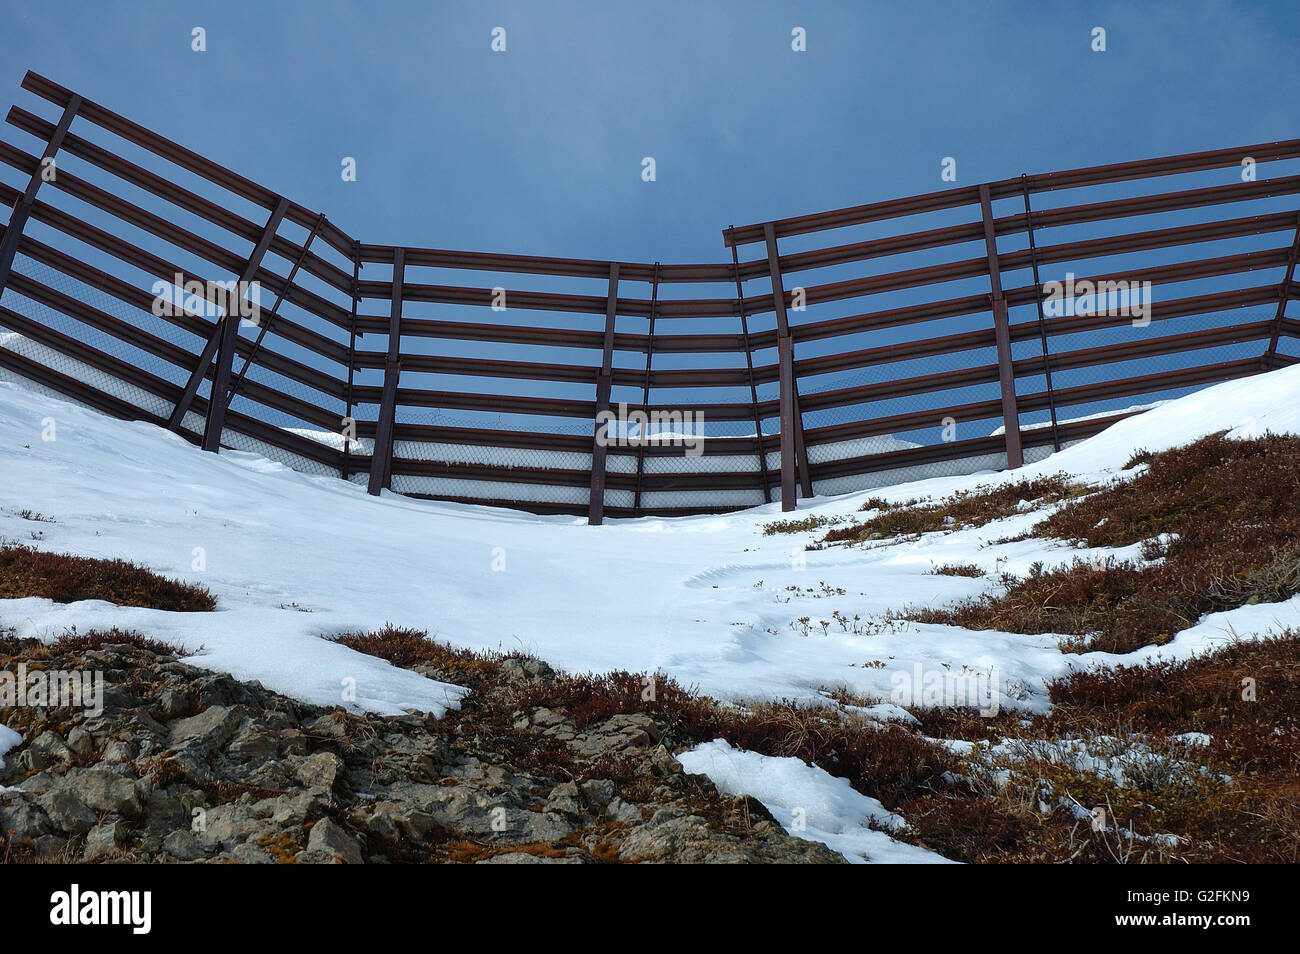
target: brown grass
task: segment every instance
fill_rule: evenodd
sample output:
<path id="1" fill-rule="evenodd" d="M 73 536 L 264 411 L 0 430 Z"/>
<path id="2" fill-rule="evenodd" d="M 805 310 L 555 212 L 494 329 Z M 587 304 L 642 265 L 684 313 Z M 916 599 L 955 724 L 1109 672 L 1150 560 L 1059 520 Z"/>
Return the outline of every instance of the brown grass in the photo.
<path id="1" fill-rule="evenodd" d="M 125 606 L 136 606 L 183 612 L 208 611 L 215 608 L 216 600 L 206 588 L 163 577 L 142 566 L 122 560 L 108 560 L 45 552 L 21 545 L 0 546 L 0 598 L 43 597 L 63 604 L 88 599 L 98 599 Z"/>
<path id="2" fill-rule="evenodd" d="M 1196 623 L 1203 615 L 1251 603 L 1281 601 L 1300 591 L 1300 438 L 1272 436 L 1238 442 L 1214 435 L 1181 448 L 1141 456 L 1149 468 L 1132 480 L 1070 502 L 1031 529 L 1030 536 L 1065 539 L 1092 547 L 1119 547 L 1143 542 L 1143 556 L 1155 564 L 1077 561 L 1048 571 L 1036 565 L 1025 578 L 1005 578 L 1006 590 L 949 609 L 908 611 L 907 616 L 918 621 L 951 623 L 973 629 L 995 629 L 1025 633 L 1057 632 L 1079 637 L 1064 643 L 1068 651 L 1100 650 L 1121 653 L 1167 642 L 1173 634 Z"/>
<path id="3" fill-rule="evenodd" d="M 415 666 L 433 666 L 446 674 L 448 680 L 472 687 L 483 685 L 498 671 L 501 662 L 511 657 L 507 654 L 480 653 L 455 647 L 430 639 L 425 631 L 394 626 L 390 622 L 382 629 L 366 633 L 344 633 L 331 637 L 332 640 L 362 653 L 383 658 L 398 666 L 409 668 Z"/>
<path id="4" fill-rule="evenodd" d="M 174 656 L 182 658 L 194 655 L 201 650 L 190 651 L 165 642 L 146 637 L 137 631 L 129 630 L 119 630 L 116 626 L 106 630 L 91 630 L 83 634 L 78 634 L 74 628 L 69 630 L 46 646 L 53 654 L 76 654 L 100 649 L 105 646 L 126 644 L 159 655 Z"/>
<path id="5" fill-rule="evenodd" d="M 936 566 L 931 571 L 932 575 L 954 576 L 972 578 L 978 578 L 986 575 L 985 570 L 976 564 L 945 564 Z"/>
<path id="6" fill-rule="evenodd" d="M 610 778 L 622 784 L 643 786 L 647 780 L 633 778 L 632 764 L 614 758 L 580 766 L 568 746 L 514 727 L 518 716 L 544 707 L 562 712 L 581 730 L 600 724 L 615 715 L 646 714 L 662 729 L 661 742 L 672 751 L 722 737 L 733 745 L 773 756 L 793 756 L 822 767 L 867 794 L 899 793 L 932 783 L 950 762 L 946 752 L 901 727 L 881 728 L 864 720 L 845 719 L 833 708 L 782 702 L 762 703 L 743 708 L 725 705 L 685 687 L 661 673 L 558 674 L 552 681 L 520 683 L 500 679 L 500 662 L 509 657 L 463 651 L 429 640 L 423 632 L 391 626 L 375 633 L 338 636 L 338 642 L 404 666 L 433 665 L 474 689 L 460 707 L 445 716 L 451 725 L 461 723 L 478 738 L 490 734 L 494 746 L 526 768 L 584 778 Z"/>
<path id="7" fill-rule="evenodd" d="M 745 707 L 728 706 L 686 688 L 662 674 L 655 674 L 653 699 L 647 697 L 648 675 L 617 672 L 600 675 L 561 676 L 554 684 L 518 686 L 505 690 L 500 704 L 514 712 L 543 706 L 563 711 L 581 728 L 601 722 L 614 715 L 643 713 L 652 717 L 663 730 L 662 742 L 672 751 L 721 737 L 734 746 L 773 756 L 790 756 L 818 765 L 836 777 L 846 778 L 855 789 L 881 798 L 883 793 L 896 794 L 932 783 L 949 763 L 946 752 L 901 727 L 881 728 L 864 720 L 847 719 L 833 708 L 785 702 L 758 703 Z"/>
<path id="8" fill-rule="evenodd" d="M 856 543 L 893 537 L 982 526 L 991 521 L 1011 516 L 1021 511 L 1023 502 L 1030 502 L 1039 507 L 1080 496 L 1089 490 L 1065 474 L 1022 480 L 999 486 L 982 486 L 970 491 L 962 491 L 937 502 L 916 500 L 894 505 L 873 497 L 863 505 L 862 511 L 880 511 L 868 520 L 831 530 L 822 539 L 821 543 Z"/>
<path id="9" fill-rule="evenodd" d="M 1300 637 L 1290 631 L 1266 640 L 1236 642 L 1187 661 L 1073 673 L 1050 686 L 1054 711 L 1025 720 L 1009 714 L 987 721 L 953 710 L 916 710 L 926 734 L 952 738 L 1022 740 L 1025 753 L 1018 759 L 994 758 L 984 748 L 955 768 L 964 779 L 942 796 L 920 793 L 887 806 L 905 814 L 919 841 L 962 861 L 1142 861 L 1240 863 L 1296 863 L 1300 855 Z M 1122 750 L 1139 744 L 1155 757 L 1150 767 L 1138 762 L 1125 784 L 1082 770 L 1053 754 L 1043 743 L 1065 739 L 1087 741 L 1091 750 Z M 1075 816 L 1074 801 L 1088 810 L 1105 807 L 1110 829 L 1098 832 Z M 1171 738 L 1191 731 L 1210 735 L 1208 746 L 1190 746 Z M 1132 839 L 1120 826 L 1142 837 Z"/>

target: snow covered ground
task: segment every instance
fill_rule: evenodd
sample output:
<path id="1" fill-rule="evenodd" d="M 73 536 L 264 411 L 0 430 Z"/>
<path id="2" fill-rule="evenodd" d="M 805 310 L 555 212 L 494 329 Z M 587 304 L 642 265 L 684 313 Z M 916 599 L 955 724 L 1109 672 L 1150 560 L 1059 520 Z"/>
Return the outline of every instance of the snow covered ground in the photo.
<path id="1" fill-rule="evenodd" d="M 860 636 L 817 624 L 838 614 L 870 620 L 909 605 L 950 603 L 978 594 L 993 580 L 931 575 L 935 564 L 968 563 L 1014 572 L 1109 551 L 1078 551 L 1042 539 L 990 547 L 1038 518 L 1029 515 L 883 547 L 802 551 L 823 532 L 764 537 L 762 524 L 782 516 L 776 504 L 726 516 L 608 521 L 591 528 L 583 520 L 367 494 L 338 479 L 300 474 L 246 452 L 203 453 L 172 434 L 147 424 L 122 422 L 13 384 L 0 385 L 0 536 L 46 549 L 138 561 L 162 573 L 205 585 L 218 596 L 217 612 L 180 614 L 89 601 L 63 605 L 40 599 L 0 600 L 0 622 L 22 634 L 51 639 L 68 628 L 123 627 L 204 652 L 191 661 L 311 702 L 344 705 L 344 688 L 355 683 L 358 706 L 390 714 L 411 707 L 438 712 L 456 704 L 460 691 L 325 641 L 325 634 L 394 624 L 421 628 L 456 645 L 488 649 L 524 649 L 570 671 L 661 670 L 718 698 L 816 699 L 835 686 L 887 703 L 900 678 L 956 672 L 992 675 L 999 707 L 1046 708 L 1045 682 L 1074 666 L 1187 656 L 1220 641 L 1300 624 L 1300 599 L 1210 615 L 1166 645 L 1129 655 L 1063 656 L 1055 638 L 904 623 Z M 1112 477 L 1136 449 L 1160 450 L 1225 428 L 1238 435 L 1300 431 L 1300 366 L 1217 386 L 1155 408 L 1018 472 L 925 480 L 874 491 L 802 502 L 797 514 L 852 515 L 867 495 L 900 501 L 1062 470 L 1093 482 Z M 23 508 L 54 518 L 54 523 L 26 521 Z M 795 621 L 811 617 L 810 632 Z"/>
<path id="2" fill-rule="evenodd" d="M 724 739 L 699 745 L 678 757 L 688 772 L 709 776 L 723 794 L 749 795 L 759 800 L 788 831 L 795 836 L 824 843 L 855 863 L 950 863 L 939 854 L 893 839 L 884 831 L 867 827 L 870 821 L 885 829 L 896 830 L 907 827 L 903 818 L 886 810 L 879 801 L 855 791 L 846 779 L 834 777 L 821 768 L 790 757 L 772 757 L 731 747 Z"/>

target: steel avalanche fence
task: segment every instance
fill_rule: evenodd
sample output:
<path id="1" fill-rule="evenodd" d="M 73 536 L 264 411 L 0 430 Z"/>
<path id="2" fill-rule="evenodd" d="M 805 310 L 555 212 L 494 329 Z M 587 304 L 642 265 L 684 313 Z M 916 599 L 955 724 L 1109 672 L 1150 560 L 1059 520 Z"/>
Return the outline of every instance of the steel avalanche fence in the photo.
<path id="1" fill-rule="evenodd" d="M 27 147 L 0 140 L 0 203 L 12 209 L 0 241 L 0 379 L 18 380 L 119 417 L 154 422 L 204 447 L 254 451 L 294 468 L 413 496 L 589 517 L 715 513 L 779 500 L 790 511 L 800 496 L 846 492 L 922 477 L 1018 467 L 1170 398 L 1213 383 L 1296 363 L 1300 322 L 1285 310 L 1300 294 L 1295 274 L 1300 228 L 1300 139 L 1034 175 L 726 229 L 719 264 L 632 263 L 398 247 L 357 241 L 326 218 L 31 72 L 21 84 L 45 116 L 14 105 L 6 119 Z"/>

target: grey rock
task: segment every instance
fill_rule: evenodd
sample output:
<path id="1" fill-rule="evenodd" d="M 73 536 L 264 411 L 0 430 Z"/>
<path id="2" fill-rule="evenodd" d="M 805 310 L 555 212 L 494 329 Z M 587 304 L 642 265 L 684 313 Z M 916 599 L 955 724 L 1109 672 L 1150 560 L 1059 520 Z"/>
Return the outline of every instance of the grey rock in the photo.
<path id="1" fill-rule="evenodd" d="M 347 735 L 347 718 L 345 713 L 340 710 L 334 710 L 319 717 L 306 724 L 304 728 L 312 735 L 329 737 L 341 739 Z"/>
<path id="2" fill-rule="evenodd" d="M 506 681 L 513 683 L 536 683 L 549 684 L 555 680 L 555 672 L 549 665 L 542 660 L 530 657 L 512 657 L 503 661 L 500 668 L 501 677 Z"/>
<path id="3" fill-rule="evenodd" d="M 615 796 L 616 786 L 611 780 L 603 779 L 595 779 L 585 782 L 582 786 L 582 791 L 588 804 L 598 811 L 603 811 Z"/>
<path id="4" fill-rule="evenodd" d="M 296 774 L 297 778 L 312 791 L 327 793 L 333 791 L 344 770 L 344 764 L 338 756 L 330 752 L 321 752 L 307 758 L 297 767 Z"/>
<path id="5" fill-rule="evenodd" d="M 311 815 L 318 813 L 321 807 L 321 801 L 314 792 L 302 792 L 296 794 L 279 796 L 274 799 L 261 802 L 253 807 L 256 812 L 262 805 L 270 808 L 268 819 L 274 826 L 282 827 L 305 824 Z"/>
<path id="6" fill-rule="evenodd" d="M 163 688 L 156 696 L 156 707 L 165 719 L 170 720 L 186 716 L 190 713 L 192 707 L 189 701 L 183 694 L 172 688 Z"/>
<path id="7" fill-rule="evenodd" d="M 28 750 L 45 757 L 48 761 L 43 765 L 38 767 L 43 768 L 55 762 L 67 762 L 71 760 L 74 753 L 62 736 L 52 730 L 45 730 L 29 745 Z"/>
<path id="8" fill-rule="evenodd" d="M 29 796 L 11 795 L 7 797 L 7 804 L 0 804 L 0 837 L 12 831 L 18 840 L 34 839 L 52 832 L 53 828 L 49 818 L 39 805 Z"/>
<path id="9" fill-rule="evenodd" d="M 98 765 L 84 770 L 71 770 L 60 785 L 72 790 L 81 801 L 92 811 L 125 814 L 138 814 L 143 806 L 134 779 L 116 773 L 117 766 Z"/>
<path id="10" fill-rule="evenodd" d="M 17 786 L 21 791 L 38 794 L 46 792 L 54 788 L 56 784 L 56 777 L 45 771 L 40 771 L 30 776 Z"/>
<path id="11" fill-rule="evenodd" d="M 127 832 L 125 824 L 119 820 L 112 820 L 100 824 L 91 829 L 87 836 L 82 860 L 86 862 L 98 861 L 120 849 L 127 842 Z"/>
<path id="12" fill-rule="evenodd" d="M 557 786 L 550 793 L 547 803 L 547 810 L 559 812 L 573 816 L 592 814 L 598 816 L 603 812 L 614 796 L 615 786 L 611 780 L 590 780 L 583 783 L 580 789 L 577 783 L 570 781 Z"/>
<path id="13" fill-rule="evenodd" d="M 568 744 L 579 754 L 590 758 L 605 753 L 624 753 L 630 750 L 648 747 L 658 740 L 660 733 L 656 724 L 649 716 L 641 714 L 622 714 L 613 716 L 594 729 L 581 735 Z"/>
<path id="14" fill-rule="evenodd" d="M 582 800 L 576 783 L 571 781 L 557 786 L 550 793 L 547 800 L 547 810 L 574 816 L 583 814 L 585 805 Z"/>
<path id="15" fill-rule="evenodd" d="M 78 725 L 70 730 L 67 737 L 67 746 L 74 753 L 78 755 L 86 755 L 92 752 L 96 746 L 92 734 Z"/>
<path id="16" fill-rule="evenodd" d="M 477 862 L 477 864 L 583 864 L 582 858 L 574 857 L 545 857 L 527 852 L 509 852 L 495 855 Z"/>
<path id="17" fill-rule="evenodd" d="M 103 696 L 103 703 L 104 711 L 117 713 L 141 707 L 144 701 L 141 697 L 119 685 L 105 685 Z"/>
<path id="18" fill-rule="evenodd" d="M 131 741 L 116 739 L 109 742 L 104 748 L 101 761 L 109 763 L 127 763 L 135 760 L 137 753 L 136 747 Z"/>
<path id="19" fill-rule="evenodd" d="M 214 705 L 194 716 L 172 722 L 169 727 L 170 742 L 174 745 L 183 745 L 206 754 L 216 751 L 227 743 L 245 716 L 242 710 Z"/>
<path id="20" fill-rule="evenodd" d="M 306 848 L 309 852 L 330 856 L 338 863 L 351 864 L 361 864 L 363 859 L 360 849 L 355 839 L 338 823 L 327 817 L 321 819 L 312 827 Z"/>
<path id="21" fill-rule="evenodd" d="M 566 716 L 554 710 L 543 707 L 534 710 L 531 716 L 531 724 L 538 728 L 551 728 L 562 724 L 568 721 Z"/>
<path id="22" fill-rule="evenodd" d="M 605 811 L 605 816 L 607 820 L 629 825 L 639 823 L 643 820 L 641 810 L 637 805 L 628 802 L 617 796 L 612 798 Z"/>
<path id="23" fill-rule="evenodd" d="M 57 786 L 39 797 L 38 803 L 54 827 L 58 830 L 68 834 L 80 835 L 88 831 L 96 824 L 97 817 L 72 790 Z"/>
<path id="24" fill-rule="evenodd" d="M 176 829 L 168 834 L 162 841 L 162 850 L 168 855 L 182 861 L 192 861 L 203 856 L 203 848 L 201 843 L 194 833 L 187 829 Z"/>
<path id="25" fill-rule="evenodd" d="M 398 836 L 414 840 L 424 840 L 437 826 L 437 822 L 433 815 L 422 811 L 408 804 L 391 801 L 381 801 L 376 804 L 372 813 L 367 820 L 367 827 L 381 838 L 390 839 Z"/>
<path id="26" fill-rule="evenodd" d="M 228 752 L 231 758 L 241 762 L 266 760 L 275 757 L 278 747 L 278 740 L 276 734 L 259 725 L 254 719 L 248 719 L 229 745 Z"/>
<path id="27" fill-rule="evenodd" d="M 847 864 L 843 856 L 820 843 L 790 837 L 769 822 L 761 822 L 751 829 L 751 837 L 747 839 L 721 832 L 711 831 L 704 819 L 693 815 L 664 818 L 662 809 L 651 822 L 632 829 L 619 846 L 619 856 L 624 862 L 639 861 L 709 864 L 761 863 L 816 863 Z"/>
<path id="28" fill-rule="evenodd" d="M 235 847 L 230 854 L 234 861 L 243 864 L 272 864 L 276 861 L 269 852 L 263 847 L 251 842 L 246 842 Z"/>
<path id="29" fill-rule="evenodd" d="M 516 821 L 517 826 L 515 830 L 520 833 L 520 840 L 530 842 L 559 842 L 574 830 L 573 826 L 562 814 L 551 812 L 535 812 L 527 811 L 515 814 L 515 818 L 510 818 L 511 813 L 507 813 L 508 820 Z"/>
<path id="30" fill-rule="evenodd" d="M 206 824 L 204 830 L 198 833 L 199 838 L 206 846 L 218 845 L 224 850 L 230 850 L 264 828 L 263 823 L 254 817 L 249 806 L 236 803 L 218 805 L 206 810 Z"/>

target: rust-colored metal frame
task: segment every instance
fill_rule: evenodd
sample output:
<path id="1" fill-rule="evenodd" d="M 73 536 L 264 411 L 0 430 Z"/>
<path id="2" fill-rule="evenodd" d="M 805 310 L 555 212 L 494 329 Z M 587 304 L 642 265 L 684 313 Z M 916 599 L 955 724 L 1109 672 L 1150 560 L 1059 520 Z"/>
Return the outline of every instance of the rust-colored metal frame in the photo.
<path id="1" fill-rule="evenodd" d="M 1286 302 L 1300 297 L 1295 273 L 1300 224 L 1297 209 L 1053 244 L 1037 241 L 1046 229 L 1297 195 L 1300 176 L 1284 176 L 1030 210 L 1030 195 L 1161 177 L 1300 158 L 1300 140 L 1034 175 L 723 230 L 731 261 L 712 264 L 630 263 L 361 244 L 325 218 L 32 72 L 22 87 L 63 110 L 55 122 L 13 106 L 6 122 L 44 143 L 37 156 L 0 141 L 0 162 L 30 177 L 23 192 L 0 182 L 0 203 L 13 209 L 0 240 L 0 292 L 6 288 L 181 370 L 182 385 L 1 304 L 0 324 L 53 351 L 153 395 L 171 407 L 166 417 L 11 349 L 0 349 L 0 365 L 109 413 L 165 424 L 211 451 L 233 433 L 365 482 L 372 494 L 395 483 L 418 495 L 429 478 L 559 490 L 586 505 L 514 496 L 438 493 L 439 498 L 586 515 L 596 525 L 608 515 L 708 513 L 772 499 L 774 487 L 787 511 L 824 481 L 949 461 L 998 459 L 1015 468 L 1028 450 L 1079 440 L 1124 415 L 1057 421 L 1059 408 L 1194 387 L 1295 362 L 1277 349 L 1280 338 L 1300 336 L 1300 322 L 1285 316 Z M 1169 284 L 1231 276 L 1239 287 L 1153 303 L 1151 322 L 1275 305 L 1272 319 L 1049 353 L 1050 341 L 1128 321 L 1105 316 L 1044 317 L 1038 267 L 1277 233 L 1289 237 L 1284 246 L 1088 276 Z M 163 319 L 193 336 L 199 347 L 187 349 L 14 268 L 19 255 L 132 308 L 151 309 L 151 293 L 29 233 L 29 220 L 89 247 L 101 256 L 167 282 L 205 278 L 60 208 L 46 192 L 69 196 L 149 235 L 160 245 L 269 290 L 277 301 L 255 341 L 239 335 L 233 308 L 218 320 L 177 308 Z M 707 420 L 754 427 L 750 435 L 708 438 L 703 468 L 681 472 L 647 463 L 680 450 L 651 444 L 625 449 L 595 437 L 496 427 L 408 423 L 403 407 L 596 421 L 620 386 L 639 389 L 643 412 L 673 410 L 650 402 L 655 389 L 693 388 L 710 397 L 675 408 L 701 412 Z M 574 329 L 420 314 L 421 304 L 495 310 L 496 288 L 421 282 L 417 273 L 432 269 L 605 282 L 605 295 L 507 289 L 510 309 L 604 318 L 601 327 Z M 967 245 L 981 249 L 975 256 L 797 288 L 801 303 L 817 307 L 904 291 L 916 301 L 809 321 L 792 321 L 788 275 Z M 1063 387 L 1053 385 L 1052 374 L 1254 342 L 1262 343 L 1261 355 Z M 810 458 L 809 450 L 932 427 L 940 419 L 1001 422 L 1002 434 L 889 451 Z M 442 444 L 591 455 L 590 468 L 467 463 L 393 456 L 396 445 Z M 782 239 L 969 208 L 970 221 L 782 255 Z M 267 213 L 257 221 L 93 142 L 83 125 L 111 133 Z M 576 349 L 600 358 L 595 365 L 435 354 L 414 346 L 421 339 Z M 804 429 L 806 415 L 975 386 L 995 389 L 998 396 L 897 413 L 864 412 L 853 421 Z M 413 385 L 420 373 L 591 387 L 590 398 L 434 390 Z M 825 390 L 800 388 L 811 377 L 989 351 L 994 360 Z M 922 323 L 989 314 L 960 331 L 801 358 L 810 344 Z M 154 213 L 64 169 L 41 174 L 61 152 L 167 202 L 175 214 Z M 242 254 L 179 224 L 193 215 L 252 246 Z M 734 298 L 665 296 L 666 287 L 693 284 L 735 286 Z M 743 366 L 675 367 L 673 355 L 743 355 Z M 971 279 L 988 283 L 984 292 L 929 301 L 923 291 Z M 344 436 L 337 447 L 271 421 L 276 415 Z M 678 320 L 713 321 L 714 332 L 670 333 Z M 1053 426 L 1021 429 L 1021 416 L 1047 411 Z M 647 319 L 647 333 L 619 332 L 618 317 Z M 1041 341 L 1041 357 L 1014 358 L 1017 342 Z M 1278 269 L 1281 281 L 1248 284 L 1237 277 Z M 365 265 L 392 266 L 388 281 L 361 278 Z M 382 352 L 357 347 L 367 333 L 387 336 Z M 996 201 L 1022 200 L 1025 212 L 996 215 Z M 1005 286 L 1006 275 L 1033 269 L 1030 284 Z M 1044 375 L 1045 391 L 1025 393 L 1016 384 Z M 620 287 L 646 283 L 648 297 L 620 297 Z M 998 240 L 1021 235 L 1026 248 L 1001 252 Z M 752 469 L 707 464 L 725 458 L 754 460 Z M 609 454 L 633 455 L 634 465 L 610 469 Z M 1033 320 L 1012 321 L 1012 308 L 1035 307 Z M 348 426 L 357 407 L 374 407 L 373 417 Z M 185 425 L 190 409 L 204 416 L 202 433 Z M 619 353 L 643 356 L 634 368 L 618 366 Z M 755 243 L 763 253 L 743 262 L 737 251 Z M 292 266 L 283 277 L 268 262 L 272 255 Z M 735 389 L 740 401 L 711 398 L 720 389 Z M 750 319 L 770 314 L 772 326 L 760 331 Z M 366 303 L 386 305 L 387 315 L 364 312 Z M 747 296 L 744 285 L 756 279 L 766 287 Z M 773 385 L 777 398 L 760 399 L 760 388 Z M 779 473 L 767 471 L 771 453 L 779 455 Z M 244 365 L 231 382 L 235 355 Z"/>

